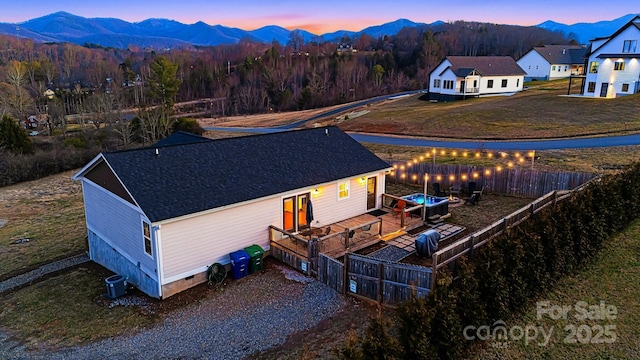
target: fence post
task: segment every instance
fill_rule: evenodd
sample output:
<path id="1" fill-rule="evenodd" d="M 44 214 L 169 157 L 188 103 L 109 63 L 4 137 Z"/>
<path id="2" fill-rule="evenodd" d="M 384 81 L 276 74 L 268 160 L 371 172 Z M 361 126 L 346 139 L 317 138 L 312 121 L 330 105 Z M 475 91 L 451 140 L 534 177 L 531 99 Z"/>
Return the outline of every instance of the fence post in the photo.
<path id="1" fill-rule="evenodd" d="M 432 267 L 431 282 L 430 291 L 433 291 L 435 287 L 436 283 L 436 276 L 438 264 L 438 257 L 437 253 L 434 253 L 432 256 Z"/>
<path id="2" fill-rule="evenodd" d="M 348 270 L 349 258 L 349 254 L 350 253 L 346 252 L 344 258 L 343 275 L 342 273 L 343 279 L 343 293 L 346 294 L 349 288 L 348 281 Z"/>
<path id="3" fill-rule="evenodd" d="M 469 252 L 467 257 L 470 261 L 473 258 L 475 246 L 475 242 L 476 236 L 472 235 L 470 237 L 470 245 Z"/>
<path id="4" fill-rule="evenodd" d="M 378 265 L 378 292 L 377 296 L 378 304 L 382 305 L 383 301 L 383 281 L 384 265 L 381 261 Z"/>

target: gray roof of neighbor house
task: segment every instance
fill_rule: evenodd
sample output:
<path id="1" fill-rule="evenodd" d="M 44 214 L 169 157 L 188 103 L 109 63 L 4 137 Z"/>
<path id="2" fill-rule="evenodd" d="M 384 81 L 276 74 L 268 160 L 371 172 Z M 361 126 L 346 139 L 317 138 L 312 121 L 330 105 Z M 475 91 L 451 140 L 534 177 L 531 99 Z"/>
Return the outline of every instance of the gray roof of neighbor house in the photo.
<path id="1" fill-rule="evenodd" d="M 389 165 L 337 127 L 317 128 L 247 136 L 184 144 L 103 153 L 102 156 L 150 220 L 155 222 L 242 202 L 373 172 L 389 169 Z M 92 168 L 87 166 L 76 178 L 81 177 Z"/>
<path id="2" fill-rule="evenodd" d="M 587 51 L 586 47 L 579 45 L 544 45 L 546 46 L 534 47 L 532 49 L 540 54 L 550 64 L 584 64 L 584 57 Z"/>
<path id="3" fill-rule="evenodd" d="M 470 72 L 469 69 L 474 69 L 483 76 L 501 76 L 526 75 L 526 73 L 516 62 L 511 56 L 478 56 L 474 57 L 470 56 L 447 56 L 446 58 L 451 64 L 450 68 L 455 74 Z"/>

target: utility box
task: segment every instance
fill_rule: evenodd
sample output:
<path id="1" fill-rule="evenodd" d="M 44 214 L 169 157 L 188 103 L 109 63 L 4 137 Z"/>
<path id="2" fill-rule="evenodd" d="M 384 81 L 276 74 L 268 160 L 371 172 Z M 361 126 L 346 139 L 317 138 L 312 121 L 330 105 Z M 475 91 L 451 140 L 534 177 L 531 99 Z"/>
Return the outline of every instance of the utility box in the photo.
<path id="1" fill-rule="evenodd" d="M 240 250 L 230 253 L 231 263 L 231 268 L 234 279 L 239 279 L 248 275 L 248 271 L 250 256 L 243 250 Z"/>
<path id="2" fill-rule="evenodd" d="M 114 275 L 105 279 L 106 289 L 106 297 L 111 299 L 115 299 L 121 296 L 125 296 L 127 284 L 125 276 L 119 275 Z"/>
<path id="3" fill-rule="evenodd" d="M 262 266 L 264 250 L 258 245 L 255 244 L 248 247 L 244 248 L 245 252 L 249 255 L 250 259 L 249 264 L 249 274 L 253 274 L 262 270 Z"/>

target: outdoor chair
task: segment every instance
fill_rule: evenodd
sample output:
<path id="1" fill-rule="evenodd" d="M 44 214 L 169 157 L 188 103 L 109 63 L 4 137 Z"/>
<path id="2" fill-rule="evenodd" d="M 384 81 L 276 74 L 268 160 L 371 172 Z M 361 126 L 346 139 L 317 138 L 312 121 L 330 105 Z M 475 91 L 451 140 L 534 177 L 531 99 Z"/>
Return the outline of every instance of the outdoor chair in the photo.
<path id="1" fill-rule="evenodd" d="M 452 196 L 454 196 L 459 197 L 461 192 L 461 183 L 457 182 L 451 186 L 449 191 Z"/>
<path id="2" fill-rule="evenodd" d="M 396 204 L 394 205 L 392 209 L 394 212 L 394 218 L 396 218 L 403 213 L 404 208 L 406 207 L 406 203 L 405 200 L 398 200 Z"/>
<path id="3" fill-rule="evenodd" d="M 363 238 L 371 236 L 370 232 L 369 232 L 371 229 L 371 224 L 370 224 L 361 228 L 358 236 L 361 238 Z"/>
<path id="4" fill-rule="evenodd" d="M 324 236 L 328 236 L 330 234 L 331 230 L 331 226 L 329 226 L 325 229 Z"/>
<path id="5" fill-rule="evenodd" d="M 439 183 L 433 183 L 434 196 L 445 196 L 447 195 L 446 192 L 442 191 Z"/>
<path id="6" fill-rule="evenodd" d="M 476 190 L 476 183 L 474 182 L 469 182 L 467 192 L 468 190 L 468 195 L 471 196 Z"/>
<path id="7" fill-rule="evenodd" d="M 482 197 L 482 192 L 483 194 L 484 187 L 483 187 L 479 190 L 477 190 L 472 193 L 473 194 L 477 194 L 478 196 L 477 201 L 480 201 Z"/>
<path id="8" fill-rule="evenodd" d="M 479 202 L 478 201 L 480 195 L 477 193 L 473 193 L 470 197 L 465 200 L 465 205 L 475 205 Z"/>

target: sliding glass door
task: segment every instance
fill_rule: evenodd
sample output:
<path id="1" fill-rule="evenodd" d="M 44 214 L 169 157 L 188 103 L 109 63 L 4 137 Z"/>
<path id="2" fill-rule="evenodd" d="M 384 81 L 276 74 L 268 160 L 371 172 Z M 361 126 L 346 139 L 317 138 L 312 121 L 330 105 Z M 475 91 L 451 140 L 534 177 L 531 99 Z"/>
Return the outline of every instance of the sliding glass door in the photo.
<path id="1" fill-rule="evenodd" d="M 290 232 L 298 232 L 310 227 L 307 220 L 307 212 L 310 195 L 309 193 L 302 194 L 289 197 L 283 199 L 283 230 Z"/>

